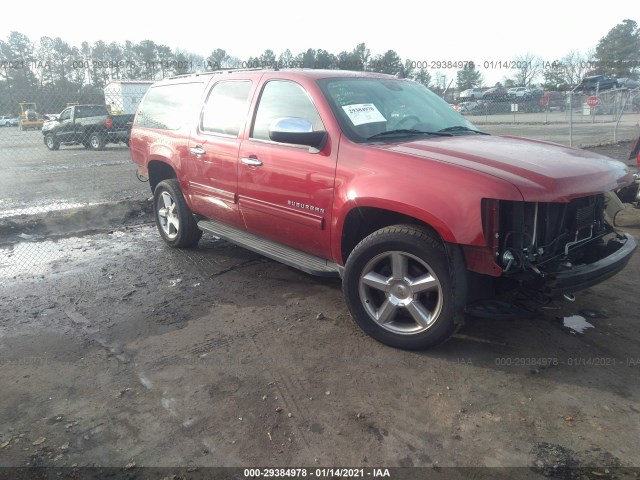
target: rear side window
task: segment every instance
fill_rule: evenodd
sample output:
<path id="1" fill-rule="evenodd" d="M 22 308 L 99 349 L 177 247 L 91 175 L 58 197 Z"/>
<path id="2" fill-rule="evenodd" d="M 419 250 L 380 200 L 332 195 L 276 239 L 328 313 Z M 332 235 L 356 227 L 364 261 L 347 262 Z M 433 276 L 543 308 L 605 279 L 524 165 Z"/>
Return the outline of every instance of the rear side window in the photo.
<path id="1" fill-rule="evenodd" d="M 165 130 L 178 130 L 194 115 L 199 106 L 203 83 L 192 83 L 164 85 L 151 88 L 145 97 L 137 113 L 135 125 L 141 127 Z"/>
<path id="2" fill-rule="evenodd" d="M 249 95 L 252 83 L 248 80 L 240 80 L 236 81 L 225 81 L 216 83 L 212 89 L 203 110 L 201 120 L 201 131 L 234 136 L 237 137 L 241 128 L 245 125 L 246 117 L 249 105 Z"/>
<path id="3" fill-rule="evenodd" d="M 273 80 L 268 82 L 263 89 L 252 132 L 252 138 L 263 140 L 269 140 L 269 127 L 276 120 L 287 117 L 302 118 L 308 120 L 313 126 L 313 131 L 324 131 L 324 126 L 314 105 L 305 90 L 298 84 L 288 81 Z"/>

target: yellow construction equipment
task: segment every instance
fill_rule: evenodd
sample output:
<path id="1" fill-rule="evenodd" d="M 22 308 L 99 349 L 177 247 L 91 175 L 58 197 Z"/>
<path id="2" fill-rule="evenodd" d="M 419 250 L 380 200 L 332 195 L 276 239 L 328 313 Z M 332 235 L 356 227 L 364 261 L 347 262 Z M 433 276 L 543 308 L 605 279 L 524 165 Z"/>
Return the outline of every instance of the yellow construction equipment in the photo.
<path id="1" fill-rule="evenodd" d="M 19 130 L 37 129 L 41 130 L 43 125 L 44 121 L 40 114 L 38 113 L 37 108 L 35 103 L 24 102 L 20 102 L 21 113 L 19 123 Z"/>

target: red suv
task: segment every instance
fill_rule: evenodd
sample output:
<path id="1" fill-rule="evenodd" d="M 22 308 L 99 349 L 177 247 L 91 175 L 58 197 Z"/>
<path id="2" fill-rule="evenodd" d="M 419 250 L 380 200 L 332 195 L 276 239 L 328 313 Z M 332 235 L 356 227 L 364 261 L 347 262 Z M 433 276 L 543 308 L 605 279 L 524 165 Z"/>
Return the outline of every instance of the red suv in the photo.
<path id="1" fill-rule="evenodd" d="M 341 275 L 345 299 L 354 319 L 364 331 L 385 344 L 408 349 L 422 349 L 444 341 L 462 324 L 466 304 L 492 297 L 497 287 L 515 287 L 553 296 L 583 289 L 609 278 L 623 268 L 636 248 L 634 237 L 615 231 L 605 217 L 605 194 L 633 182 L 625 165 L 591 153 L 545 142 L 484 134 L 422 84 L 385 75 L 360 72 L 300 70 L 292 71 L 243 71 L 182 76 L 159 82 L 149 89 L 137 112 L 130 140 L 131 157 L 151 183 L 158 231 L 171 247 L 194 247 L 205 231 L 315 275 Z"/>

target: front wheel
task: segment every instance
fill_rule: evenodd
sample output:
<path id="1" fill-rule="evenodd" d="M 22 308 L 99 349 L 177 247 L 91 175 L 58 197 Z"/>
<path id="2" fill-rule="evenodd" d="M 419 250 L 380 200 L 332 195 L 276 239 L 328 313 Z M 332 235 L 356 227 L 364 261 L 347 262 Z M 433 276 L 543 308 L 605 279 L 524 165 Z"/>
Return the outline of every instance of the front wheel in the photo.
<path id="1" fill-rule="evenodd" d="M 379 230 L 368 236 L 357 245 L 346 262 L 343 283 L 343 290 L 347 304 L 355 321 L 367 334 L 386 345 L 409 350 L 419 350 L 434 346 L 448 339 L 462 322 L 464 306 L 466 302 L 466 273 L 460 252 L 446 248 L 442 241 L 429 231 L 418 226 L 408 225 L 397 225 Z"/>
<path id="2" fill-rule="evenodd" d="M 105 141 L 102 135 L 101 135 L 97 133 L 92 133 L 89 138 L 88 140 L 89 146 L 90 149 L 96 151 L 100 151 L 104 149 L 105 145 Z"/>
<path id="3" fill-rule="evenodd" d="M 45 136 L 45 143 L 48 149 L 54 151 L 54 150 L 58 150 L 60 146 L 60 142 L 57 140 L 53 134 L 50 133 Z"/>
<path id="4" fill-rule="evenodd" d="M 167 244 L 175 248 L 187 248 L 196 246 L 202 235 L 202 231 L 198 228 L 193 216 L 186 203 L 182 194 L 179 183 L 177 179 L 169 179 L 161 182 L 157 185 L 154 191 L 154 214 L 157 227 L 162 237 Z"/>

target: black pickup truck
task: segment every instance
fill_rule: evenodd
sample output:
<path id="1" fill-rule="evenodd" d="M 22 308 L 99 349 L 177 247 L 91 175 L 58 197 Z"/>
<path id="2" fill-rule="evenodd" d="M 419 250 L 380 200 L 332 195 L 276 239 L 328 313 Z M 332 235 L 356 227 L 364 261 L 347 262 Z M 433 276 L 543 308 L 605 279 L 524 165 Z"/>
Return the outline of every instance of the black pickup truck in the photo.
<path id="1" fill-rule="evenodd" d="M 57 119 L 46 122 L 43 126 L 42 131 L 44 138 L 44 144 L 51 150 L 58 150 L 61 145 L 72 145 L 83 144 L 87 149 L 96 150 L 102 150 L 107 143 L 117 143 L 122 142 L 128 145 L 131 127 L 133 120 L 134 114 L 110 115 L 106 107 L 102 105 L 74 105 L 63 110 Z"/>

